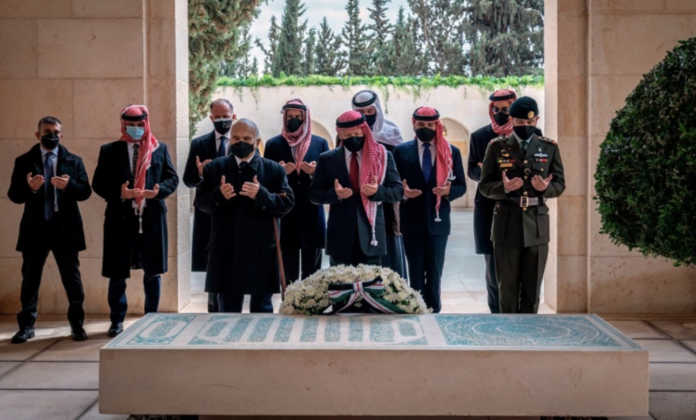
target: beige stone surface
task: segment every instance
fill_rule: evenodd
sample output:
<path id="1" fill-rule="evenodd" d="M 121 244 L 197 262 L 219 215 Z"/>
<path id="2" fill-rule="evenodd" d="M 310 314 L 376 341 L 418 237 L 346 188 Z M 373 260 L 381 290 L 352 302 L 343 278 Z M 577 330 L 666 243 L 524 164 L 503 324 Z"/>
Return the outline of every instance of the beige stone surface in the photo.
<path id="1" fill-rule="evenodd" d="M 647 0 L 589 0 L 589 11 L 592 15 L 607 14 L 613 15 L 617 14 L 644 13 L 662 13 L 664 5 L 663 1 Z"/>
<path id="2" fill-rule="evenodd" d="M 44 363 L 32 361 L 24 364 L 18 368 L 0 378 L 0 388 L 8 389 L 37 389 L 37 383 L 41 389 L 70 389 L 77 390 L 98 389 L 98 363 L 80 362 L 60 362 Z"/>
<path id="3" fill-rule="evenodd" d="M 558 281 L 556 285 L 557 293 L 557 306 L 554 308 L 560 313 L 584 313 L 588 312 L 588 305 L 587 264 L 587 258 L 583 256 L 574 256 L 558 255 L 557 258 L 559 270 L 558 273 Z"/>
<path id="4" fill-rule="evenodd" d="M 586 113 L 582 111 L 587 101 L 587 89 L 584 77 L 580 76 L 559 76 L 557 89 L 559 93 L 559 104 L 563 104 L 557 110 L 558 130 L 559 141 L 566 136 L 583 136 L 587 134 L 587 120 Z"/>
<path id="5" fill-rule="evenodd" d="M 120 128 L 120 111 L 129 104 L 140 104 L 144 102 L 143 81 L 132 77 L 131 79 L 102 79 L 92 80 L 88 79 L 76 80 L 74 84 L 74 108 L 79 111 L 75 115 L 75 125 L 80 128 L 77 136 L 82 139 L 102 139 L 104 143 L 118 139 L 121 135 Z M 96 143 L 90 147 L 99 151 Z"/>
<path id="6" fill-rule="evenodd" d="M 42 362 L 99 362 L 99 350 L 111 340 L 109 339 L 100 339 L 91 337 L 85 342 L 77 342 L 69 338 L 63 339 L 38 355 L 33 361 Z"/>
<path id="7" fill-rule="evenodd" d="M 654 321 L 653 325 L 670 336 L 675 339 L 696 339 L 696 317 L 690 321 Z"/>
<path id="8" fill-rule="evenodd" d="M 38 337 L 20 346 L 10 343 L 10 339 L 16 330 L 16 328 L 8 337 L 4 337 L 0 342 L 0 361 L 25 361 L 56 342 L 56 338 L 44 338 Z"/>
<path id="9" fill-rule="evenodd" d="M 625 75 L 593 75 L 590 80 L 591 97 L 595 104 L 590 110 L 590 135 L 604 138 L 610 127 L 610 124 L 616 115 L 616 112 L 625 106 L 625 100 L 630 93 L 634 90 L 642 78 L 641 74 L 635 74 Z M 592 164 L 591 169 L 597 167 Z"/>
<path id="10" fill-rule="evenodd" d="M 682 341 L 682 343 L 693 351 L 696 352 L 696 340 L 686 340 Z"/>
<path id="11" fill-rule="evenodd" d="M 584 50 L 588 31 L 588 23 L 585 16 L 569 15 L 558 15 L 556 24 L 563 29 L 558 35 L 556 47 L 557 72 L 565 77 L 572 77 L 585 76 L 587 69 L 587 55 Z"/>
<path id="12" fill-rule="evenodd" d="M 4 375 L 6 373 L 16 367 L 21 363 L 19 362 L 0 362 L 0 376 Z"/>
<path id="13" fill-rule="evenodd" d="M 36 58 L 37 60 L 37 40 L 36 21 L 27 19 L 0 19 L 0 44 L 3 48 L 3 53 L 0 57 L 0 78 L 12 78 L 35 77 L 37 73 Z"/>
<path id="14" fill-rule="evenodd" d="M 581 196 L 586 196 L 588 189 L 588 138 L 584 136 L 572 137 L 574 136 L 563 136 L 558 146 L 563 162 L 566 188 L 562 197 Z M 583 224 L 587 223 L 586 219 Z"/>
<path id="15" fill-rule="evenodd" d="M 661 333 L 643 321 L 607 321 L 609 322 L 627 336 L 633 339 L 664 339 L 668 337 Z"/>
<path id="16" fill-rule="evenodd" d="M 650 366 L 650 391 L 696 391 L 696 364 L 672 363 L 652 363 Z"/>
<path id="17" fill-rule="evenodd" d="M 52 0 L 48 2 L 44 0 L 3 0 L 0 4 L 0 18 L 42 18 L 40 17 L 52 18 L 69 17 L 71 12 L 71 0 Z"/>
<path id="18" fill-rule="evenodd" d="M 72 16 L 80 18 L 101 18 L 108 17 L 113 19 L 118 18 L 140 18 L 143 14 L 143 0 L 119 0 L 118 2 L 86 0 L 72 0 Z M 150 0 L 145 2 L 152 2 Z"/>
<path id="19" fill-rule="evenodd" d="M 79 418 L 79 420 L 128 420 L 130 416 L 128 415 L 117 415 L 101 414 L 99 411 L 99 405 L 98 400 L 88 411 Z"/>
<path id="20" fill-rule="evenodd" d="M 56 420 L 75 419 L 94 403 L 98 396 L 98 391 L 45 391 L 23 390 L 1 390 L 0 395 L 0 404 L 3 416 L 8 419 L 17 420 Z M 30 400 L 33 404 L 26 404 Z"/>
<path id="21" fill-rule="evenodd" d="M 635 340 L 636 343 L 650 352 L 650 363 L 656 362 L 673 363 L 677 362 L 682 363 L 696 363 L 696 354 L 690 351 L 672 340 Z"/>
<path id="22" fill-rule="evenodd" d="M 665 4 L 665 13 L 683 13 L 696 14 L 696 5 L 693 1 L 687 0 L 664 0 Z"/>
<path id="23" fill-rule="evenodd" d="M 558 212 L 558 235 L 562 239 L 558 241 L 558 254 L 565 256 L 579 256 L 587 254 L 587 244 L 586 240 L 587 236 L 587 201 L 586 197 L 580 196 L 567 196 L 563 195 L 556 200 Z"/>
<path id="24" fill-rule="evenodd" d="M 141 19 L 127 19 L 55 19 L 38 21 L 38 75 L 42 78 L 143 78 L 143 28 Z"/>
<path id="25" fill-rule="evenodd" d="M 693 413 L 696 413 L 696 393 L 690 392 L 654 392 L 650 394 L 650 402 L 651 412 L 658 420 L 691 420 L 694 418 Z"/>
<path id="26" fill-rule="evenodd" d="M 66 80 L 7 79 L 3 77 L 0 81 L 0 98 L 12 98 L 11 106 L 3 107 L 0 113 L 0 126 L 5 127 L 0 133 L 0 139 L 25 139 L 34 138 L 38 122 L 43 116 L 50 115 L 57 117 L 63 122 L 63 135 L 67 137 L 73 137 L 73 108 L 64 104 L 73 104 L 73 96 L 72 81 Z M 11 165 L 16 156 L 2 156 L 2 163 Z"/>

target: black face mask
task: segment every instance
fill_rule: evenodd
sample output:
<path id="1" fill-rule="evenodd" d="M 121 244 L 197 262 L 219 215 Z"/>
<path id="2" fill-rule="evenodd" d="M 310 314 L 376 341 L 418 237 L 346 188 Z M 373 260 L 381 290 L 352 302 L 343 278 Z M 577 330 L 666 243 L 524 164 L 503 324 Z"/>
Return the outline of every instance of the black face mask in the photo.
<path id="1" fill-rule="evenodd" d="M 436 131 L 426 127 L 422 127 L 424 128 L 419 128 L 415 130 L 417 138 L 423 142 L 428 142 L 432 141 L 436 134 Z"/>
<path id="2" fill-rule="evenodd" d="M 366 121 L 369 127 L 372 128 L 375 123 L 377 118 L 377 113 L 370 115 L 364 115 Z"/>
<path id="3" fill-rule="evenodd" d="M 238 158 L 242 159 L 246 158 L 254 151 L 255 147 L 251 144 L 247 143 L 241 140 L 240 142 L 232 144 L 230 147 L 231 152 Z"/>
<path id="4" fill-rule="evenodd" d="M 302 125 L 303 124 L 303 120 L 298 118 L 291 118 L 290 120 L 286 122 L 286 128 L 288 132 L 293 133 L 299 129 Z"/>
<path id="5" fill-rule="evenodd" d="M 530 138 L 534 133 L 536 128 L 535 126 L 514 126 L 513 130 L 517 137 L 522 140 L 526 140 Z"/>
<path id="6" fill-rule="evenodd" d="M 364 144 L 365 137 L 351 137 L 343 140 L 342 139 L 342 143 L 350 152 L 354 153 L 359 151 L 363 148 Z"/>
<path id="7" fill-rule="evenodd" d="M 214 127 L 216 132 L 222 135 L 226 135 L 230 130 L 232 125 L 232 119 L 219 119 L 214 121 Z"/>
<path id="8" fill-rule="evenodd" d="M 41 143 L 43 147 L 47 150 L 51 150 L 55 149 L 58 145 L 60 140 L 59 136 L 52 133 L 50 134 L 48 134 L 41 137 Z"/>
<path id="9" fill-rule="evenodd" d="M 509 114 L 505 114 L 501 112 L 500 113 L 494 114 L 494 119 L 497 125 L 502 126 L 506 124 L 509 120 Z"/>

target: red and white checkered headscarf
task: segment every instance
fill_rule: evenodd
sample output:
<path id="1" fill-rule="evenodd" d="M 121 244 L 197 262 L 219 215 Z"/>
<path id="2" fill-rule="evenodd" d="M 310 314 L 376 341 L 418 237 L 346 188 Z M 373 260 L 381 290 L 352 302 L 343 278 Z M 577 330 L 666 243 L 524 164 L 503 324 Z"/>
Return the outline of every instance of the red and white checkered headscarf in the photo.
<path id="1" fill-rule="evenodd" d="M 298 176 L 300 173 L 300 166 L 310 146 L 312 134 L 311 129 L 311 115 L 310 110 L 299 98 L 288 100 L 282 110 L 283 120 L 283 125 L 281 135 L 288 143 L 288 145 L 295 148 L 294 159 Z M 303 123 L 299 129 L 292 133 L 288 132 L 286 127 L 287 113 L 288 109 L 298 109 L 302 111 L 303 115 Z"/>
<path id="2" fill-rule="evenodd" d="M 452 179 L 453 169 L 453 162 L 451 146 L 445 138 L 443 133 L 444 129 L 440 120 L 440 116 L 437 110 L 426 106 L 417 108 L 412 117 L 412 121 L 436 121 L 436 135 L 433 141 L 435 146 L 436 154 L 436 186 L 443 187 Z M 436 221 L 442 221 L 439 217 L 439 210 L 441 202 L 441 197 L 437 195 L 436 206 Z"/>
<path id="3" fill-rule="evenodd" d="M 146 106 L 142 105 L 129 105 L 122 110 L 120 114 L 121 120 L 121 134 L 120 140 L 130 143 L 134 143 L 139 145 L 138 156 L 134 178 L 134 189 L 145 190 L 146 174 L 151 163 L 152 153 L 158 148 L 159 144 L 158 140 L 151 133 L 149 118 L 149 112 Z M 126 121 L 123 116 L 130 117 L 143 118 L 144 124 L 144 133 L 141 139 L 137 140 L 131 138 L 126 131 Z M 146 197 L 140 196 L 135 199 L 140 214 L 142 214 L 143 205 Z"/>
<path id="4" fill-rule="evenodd" d="M 506 89 L 502 89 L 500 90 L 496 90 L 493 94 L 489 96 L 490 101 L 489 106 L 489 117 L 491 121 L 491 125 L 494 132 L 498 135 L 502 135 L 509 136 L 513 131 L 513 126 L 511 117 L 508 119 L 507 123 L 502 126 L 500 126 L 496 123 L 492 109 L 493 107 L 493 102 L 500 101 L 511 100 L 511 103 L 515 101 L 517 98 L 515 91 Z"/>
<path id="5" fill-rule="evenodd" d="M 371 130 L 364 117 L 360 112 L 354 111 L 347 111 L 340 115 L 336 123 L 337 125 L 336 130 L 340 133 L 352 128 L 360 127 L 365 137 L 364 145 L 361 151 L 360 182 L 360 186 L 370 184 L 375 177 L 380 185 L 384 182 L 387 166 L 387 153 L 385 148 L 374 140 Z M 372 237 L 371 245 L 375 246 L 378 244 L 376 239 L 375 228 L 377 207 L 381 202 L 371 201 L 365 194 L 361 192 L 361 200 L 372 229 Z"/>

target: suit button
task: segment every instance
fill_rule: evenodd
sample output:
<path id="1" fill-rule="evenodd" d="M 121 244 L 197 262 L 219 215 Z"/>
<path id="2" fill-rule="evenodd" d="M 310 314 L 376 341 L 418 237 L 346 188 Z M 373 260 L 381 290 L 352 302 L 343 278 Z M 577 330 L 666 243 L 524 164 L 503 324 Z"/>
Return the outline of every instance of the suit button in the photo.
<path id="1" fill-rule="evenodd" d="M 527 211 L 527 208 L 523 208 L 523 211 Z"/>
<path id="2" fill-rule="evenodd" d="M 525 159 L 523 163 L 526 164 L 529 162 L 526 160 Z"/>
<path id="3" fill-rule="evenodd" d="M 544 172 L 544 168 L 541 168 L 540 171 L 543 172 Z"/>
<path id="4" fill-rule="evenodd" d="M 494 215 L 497 215 L 499 213 L 495 212 L 494 211 Z"/>
<path id="5" fill-rule="evenodd" d="M 529 192 L 525 191 L 522 193 L 526 196 L 529 194 L 527 193 Z"/>
<path id="6" fill-rule="evenodd" d="M 528 180 L 528 176 L 524 176 L 525 181 L 527 178 Z"/>

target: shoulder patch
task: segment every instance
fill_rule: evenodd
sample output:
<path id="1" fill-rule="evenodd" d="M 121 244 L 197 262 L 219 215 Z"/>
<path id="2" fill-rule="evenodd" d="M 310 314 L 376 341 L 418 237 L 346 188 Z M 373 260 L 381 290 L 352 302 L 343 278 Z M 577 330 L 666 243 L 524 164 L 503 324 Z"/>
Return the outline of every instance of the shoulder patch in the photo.
<path id="1" fill-rule="evenodd" d="M 546 143 L 551 143 L 549 144 L 557 145 L 557 142 L 554 140 L 550 138 L 546 137 L 540 137 L 540 140 Z"/>
<path id="2" fill-rule="evenodd" d="M 507 141 L 507 136 L 503 135 L 504 136 L 500 136 L 492 140 L 491 139 L 491 143 L 495 143 L 503 141 Z"/>

